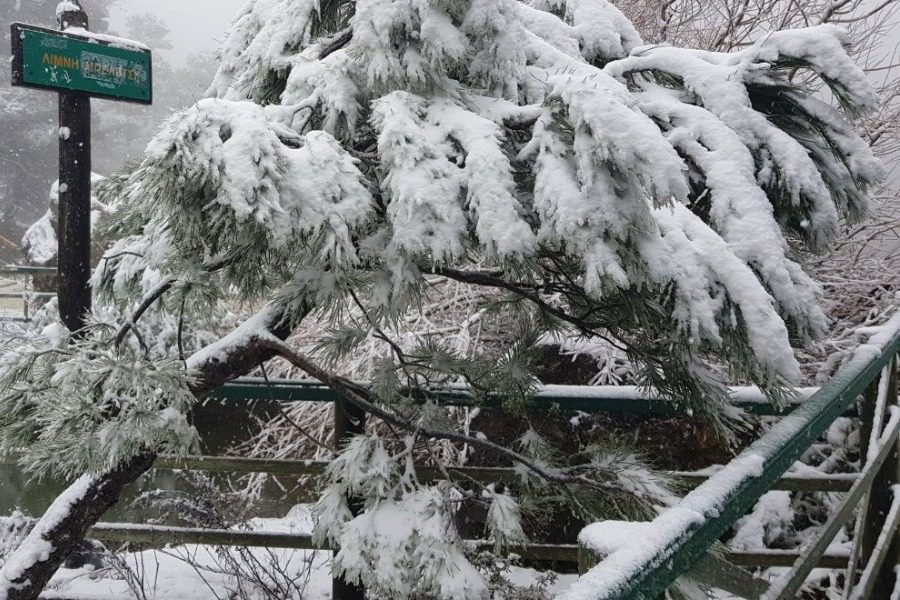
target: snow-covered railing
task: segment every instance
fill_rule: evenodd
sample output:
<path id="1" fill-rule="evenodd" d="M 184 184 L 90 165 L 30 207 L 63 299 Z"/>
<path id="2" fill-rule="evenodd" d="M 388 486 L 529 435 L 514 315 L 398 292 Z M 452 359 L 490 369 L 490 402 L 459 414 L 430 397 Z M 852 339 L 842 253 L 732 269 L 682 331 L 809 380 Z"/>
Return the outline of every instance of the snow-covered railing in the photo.
<path id="1" fill-rule="evenodd" d="M 294 531 L 250 531 L 243 529 L 217 529 L 124 523 L 104 523 L 93 526 L 89 533 L 91 539 L 107 542 L 160 547 L 189 544 L 216 546 L 258 547 L 303 550 L 331 550 L 331 548 L 315 543 L 311 534 Z M 523 545 L 512 545 L 509 550 L 524 560 L 550 561 L 575 564 L 578 560 L 578 546 L 574 544 L 550 544 L 531 543 Z M 725 553 L 725 558 L 733 564 L 746 567 L 784 567 L 792 565 L 798 555 L 797 551 L 783 550 L 762 550 L 758 551 L 733 551 Z M 826 554 L 818 561 L 821 568 L 837 568 L 846 565 L 849 555 L 839 551 Z M 468 544 L 480 549 L 489 549 L 495 547 L 494 541 L 485 540 L 467 540 Z"/>
<path id="2" fill-rule="evenodd" d="M 106 542 L 135 544 L 156 547 L 185 544 L 279 548 L 302 550 L 330 550 L 324 546 L 315 543 L 309 533 L 293 531 L 250 531 L 242 529 L 215 529 L 132 523 L 100 523 L 90 530 L 90 538 Z M 299 477 L 321 475 L 328 465 L 326 461 L 267 459 L 221 456 L 189 456 L 185 457 L 159 457 L 154 464 L 155 469 L 164 470 L 238 474 L 259 473 L 277 476 Z M 520 478 L 515 469 L 492 467 L 450 467 L 443 469 L 437 467 L 417 466 L 417 476 L 421 482 L 444 478 L 448 473 L 483 482 L 512 482 Z M 579 547 L 575 544 L 528 543 L 511 547 L 510 551 L 526 560 L 576 564 L 579 559 Z M 855 475 L 804 477 L 786 475 L 776 483 L 775 489 L 813 491 L 847 491 L 855 480 Z M 730 551 L 724 555 L 729 562 L 742 567 L 783 567 L 791 565 L 799 555 L 795 550 L 763 550 L 759 551 Z M 837 568 L 847 563 L 848 554 L 830 551 L 819 558 L 818 567 Z M 688 473 L 672 472 L 669 476 L 683 485 L 691 486 L 709 477 L 706 473 Z M 470 539 L 467 543 L 477 548 L 494 547 L 491 541 Z"/>
<path id="3" fill-rule="evenodd" d="M 0 279 L 26 280 L 23 285 L 16 285 L 14 290 L 0 289 L 0 320 L 30 321 L 30 304 L 36 300 L 48 300 L 56 296 L 56 293 L 35 291 L 33 285 L 29 285 L 29 281 L 36 277 L 56 277 L 57 271 L 56 267 L 44 267 L 24 265 L 0 265 Z M 7 312 L 9 300 L 20 300 L 21 313 L 17 309 L 15 314 L 11 315 Z"/>
<path id="4" fill-rule="evenodd" d="M 604 412 L 663 417 L 684 416 L 689 406 L 652 396 L 647 390 L 634 386 L 600 386 L 546 385 L 539 388 L 529 401 L 532 408 L 554 408 L 565 411 Z M 246 401 L 252 400 L 333 402 L 338 398 L 337 393 L 326 385 L 314 380 L 271 379 L 251 377 L 246 377 L 224 385 L 212 394 L 215 398 Z M 773 406 L 757 387 L 741 386 L 730 388 L 732 404 L 748 413 L 758 415 L 784 415 L 799 406 L 820 388 L 816 387 L 799 388 L 794 399 L 783 408 Z M 477 403 L 481 407 L 498 407 L 502 405 L 502 397 L 492 397 L 476 399 L 463 385 L 432 390 L 431 399 L 446 405 L 471 405 Z"/>
<path id="5" fill-rule="evenodd" d="M 515 551 L 534 560 L 576 561 L 585 568 L 582 577 L 560 597 L 572 600 L 611 598 L 655 599 L 681 575 L 693 568 L 708 569 L 707 550 L 769 490 L 829 491 L 847 494 L 824 526 L 798 551 L 727 552 L 721 555 L 735 567 L 791 566 L 775 583 L 752 582 L 765 590 L 746 597 L 772 599 L 794 598 L 813 568 L 846 568 L 850 600 L 900 597 L 900 588 L 892 572 L 900 522 L 900 490 L 898 479 L 900 424 L 896 375 L 900 345 L 900 314 L 883 327 L 859 331 L 869 338 L 832 380 L 820 388 L 803 388 L 790 406 L 779 412 L 754 388 L 732 388 L 732 404 L 754 414 L 788 414 L 725 468 L 696 473 L 671 473 L 673 477 L 695 488 L 681 502 L 648 523 L 602 522 L 586 527 L 579 537 L 579 544 L 530 544 Z M 99 524 L 91 533 L 97 539 L 155 544 L 187 543 L 315 549 L 307 535 L 194 529 L 133 524 Z M 685 414 L 683 406 L 651 396 L 638 388 L 622 386 L 547 386 L 536 393 L 533 407 L 666 416 Z M 784 474 L 840 415 L 859 414 L 862 421 L 865 464 L 859 475 L 810 476 L 796 473 Z M 211 395 L 222 399 L 330 402 L 338 399 L 332 389 L 314 381 L 245 378 L 224 386 Z M 326 463 L 226 457 L 184 457 L 177 459 L 158 458 L 156 468 L 242 473 L 252 472 L 295 476 L 320 474 Z M 859 509 L 858 527 L 852 552 L 834 552 L 829 544 Z M 512 481 L 516 476 L 513 469 L 488 467 L 463 467 L 466 477 L 486 481 Z M 475 399 L 464 387 L 451 387 L 436 393 L 444 404 L 468 405 Z M 422 467 L 421 478 L 429 478 L 428 467 Z M 854 410 L 861 394 L 861 411 Z M 712 567 L 723 568 L 721 559 Z M 861 556 L 861 572 L 855 571 Z"/>
<path id="6" fill-rule="evenodd" d="M 862 396 L 863 439 L 866 443 L 865 466 L 840 505 L 819 532 L 804 545 L 792 567 L 758 598 L 773 599 L 793 599 L 840 529 L 859 508 L 861 524 L 848 565 L 847 584 L 855 598 L 891 598 L 891 589 L 900 592 L 891 564 L 885 564 L 885 558 L 896 555 L 898 511 L 895 495 L 898 470 L 898 437 L 900 433 L 900 408 L 897 404 L 897 354 L 900 349 L 900 314 L 883 327 L 859 331 L 870 338 L 828 383 L 731 462 L 673 506 L 648 523 L 599 522 L 584 528 L 579 537 L 583 565 L 594 564 L 560 597 L 567 600 L 656 599 L 678 578 L 706 558 L 708 549 L 767 492 L 838 416 Z M 861 555 L 866 566 L 858 583 L 855 579 L 856 558 Z"/>
<path id="7" fill-rule="evenodd" d="M 186 544 L 278 548 L 302 550 L 326 550 L 330 549 L 315 543 L 308 533 L 293 531 L 249 531 L 241 529 L 214 529 L 131 523 L 100 523 L 90 530 L 90 537 L 104 542 L 136 544 L 157 547 Z M 321 476 L 329 462 L 322 461 L 249 458 L 226 456 L 186 456 L 182 457 L 159 457 L 154 464 L 154 469 L 161 470 L 240 474 L 254 473 L 295 478 Z M 495 467 L 449 467 L 445 469 L 421 465 L 417 467 L 417 476 L 421 482 L 442 479 L 449 473 L 485 483 L 514 482 L 520 477 L 515 469 Z M 772 489 L 787 490 L 843 492 L 849 490 L 858 476 L 851 474 L 812 476 L 784 475 Z M 510 551 L 526 560 L 576 564 L 579 560 L 579 547 L 575 544 L 529 543 L 511 547 Z M 800 555 L 795 551 L 786 550 L 736 551 L 725 552 L 724 559 L 739 567 L 783 567 L 792 565 Z M 669 472 L 671 478 L 685 488 L 699 485 L 715 471 Z M 848 553 L 827 552 L 818 559 L 817 566 L 824 568 L 839 568 L 847 563 Z M 477 548 L 493 547 L 493 542 L 470 539 L 467 543 Z"/>
<path id="8" fill-rule="evenodd" d="M 56 267 L 46 267 L 26 265 L 0 265 L 0 276 L 5 275 L 55 275 L 57 271 Z"/>

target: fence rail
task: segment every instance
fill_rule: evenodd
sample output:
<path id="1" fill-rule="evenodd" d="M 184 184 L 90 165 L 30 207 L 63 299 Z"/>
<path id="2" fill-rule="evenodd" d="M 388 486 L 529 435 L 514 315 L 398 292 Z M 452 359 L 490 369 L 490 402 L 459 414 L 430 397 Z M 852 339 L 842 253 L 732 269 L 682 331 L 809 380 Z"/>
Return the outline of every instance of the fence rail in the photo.
<path id="1" fill-rule="evenodd" d="M 726 552 L 724 558 L 750 581 L 748 599 L 787 600 L 796 596 L 813 568 L 846 569 L 847 600 L 886 600 L 900 597 L 900 411 L 897 398 L 897 372 L 900 347 L 900 314 L 884 328 L 867 332 L 871 338 L 839 372 L 821 388 L 803 388 L 786 408 L 774 408 L 755 388 L 732 388 L 733 404 L 749 413 L 783 418 L 726 467 L 711 473 L 670 473 L 682 486 L 693 489 L 678 503 L 647 524 L 627 524 L 644 532 L 614 546 L 605 536 L 626 524 L 611 522 L 593 524 L 582 530 L 577 544 L 530 544 L 514 550 L 526 559 L 578 563 L 585 572 L 561 598 L 655 600 L 680 576 L 692 568 L 709 571 L 709 548 L 769 490 L 843 492 L 843 499 L 816 535 L 797 551 Z M 179 528 L 134 524 L 100 523 L 91 532 L 92 537 L 106 541 L 158 545 L 174 543 L 257 546 L 319 550 L 308 534 Z M 684 406 L 647 395 L 643 390 L 631 387 L 546 386 L 535 395 L 532 408 L 674 417 L 686 414 Z M 861 417 L 864 464 L 859 475 L 843 474 L 811 477 L 786 472 L 840 415 Z M 155 469 L 267 474 L 293 477 L 321 475 L 326 463 L 320 462 L 197 456 L 157 459 Z M 220 387 L 212 396 L 224 400 L 316 401 L 343 404 L 335 392 L 319 382 L 244 378 Z M 500 397 L 475 397 L 465 388 L 448 388 L 437 393 L 438 402 L 449 405 L 502 406 Z M 465 467 L 448 469 L 480 481 L 514 482 L 518 477 L 513 469 L 497 467 Z M 837 533 L 858 516 L 851 553 L 828 551 Z M 790 567 L 770 585 L 751 578 L 740 567 Z M 0 266 L 0 275 L 34 275 L 55 273 L 55 268 Z M 338 410 L 335 425 L 338 438 L 352 432 L 351 419 L 342 413 Z M 422 480 L 438 479 L 445 475 L 436 468 L 421 466 L 417 469 Z M 0 292 L 0 299 L 25 295 Z"/>
<path id="2" fill-rule="evenodd" d="M 179 527 L 122 523 L 99 523 L 90 530 L 90 538 L 101 541 L 160 547 L 170 545 L 194 544 L 199 545 L 278 548 L 285 549 L 331 551 L 329 547 L 316 544 L 309 533 L 256 531 Z M 528 544 L 511 546 L 509 550 L 526 560 L 578 564 L 579 548 L 577 544 Z M 786 567 L 792 565 L 799 555 L 798 551 L 780 550 L 730 551 L 725 553 L 725 558 L 736 565 L 748 567 Z M 824 568 L 840 568 L 846 566 L 850 553 L 832 552 L 821 555 L 817 566 Z M 486 540 L 467 540 L 468 544 L 479 550 L 489 550 L 494 548 L 494 542 Z"/>
<path id="3" fill-rule="evenodd" d="M 798 551 L 726 552 L 725 559 L 735 567 L 791 567 L 787 575 L 766 590 L 747 597 L 759 598 L 792 598 L 812 568 L 852 568 L 859 553 L 866 561 L 854 598 L 868 598 L 876 584 L 882 585 L 890 556 L 886 548 L 897 530 L 900 513 L 899 502 L 891 497 L 891 508 L 872 545 L 880 551 L 841 553 L 825 552 L 829 542 L 858 506 L 871 504 L 874 482 L 885 475 L 885 465 L 893 464 L 900 427 L 900 409 L 887 406 L 896 403 L 895 356 L 900 348 L 900 334 L 876 336 L 823 388 L 803 390 L 804 400 L 730 464 L 712 473 L 670 473 L 673 478 L 693 488 L 679 505 L 665 512 L 647 526 L 645 539 L 655 539 L 656 552 L 648 554 L 643 561 L 628 560 L 631 571 L 616 562 L 616 551 L 604 557 L 596 556 L 590 540 L 604 524 L 591 525 L 582 532 L 578 545 L 532 544 L 516 549 L 525 559 L 594 564 L 564 596 L 582 598 L 655 599 L 681 574 L 706 560 L 706 550 L 767 491 L 775 489 L 845 493 L 844 501 L 815 540 Z M 859 475 L 843 474 L 814 477 L 785 473 L 838 416 L 846 413 L 864 391 L 868 400 L 863 403 L 863 419 L 871 420 L 873 432 L 866 465 Z M 152 544 L 185 543 L 317 549 L 308 534 L 212 530 L 107 523 L 96 526 L 91 535 L 101 540 Z M 177 458 L 160 457 L 154 466 L 158 469 L 267 474 L 296 477 L 320 475 L 326 462 L 225 457 L 194 456 Z M 653 413 L 663 401 L 645 396 L 638 389 L 587 389 L 568 386 L 549 386 L 539 392 L 536 402 L 544 407 L 577 405 L 598 411 Z M 283 401 L 333 401 L 338 398 L 331 390 L 315 382 L 247 379 L 221 387 L 213 396 L 228 399 L 273 399 Z M 450 469 L 477 480 L 513 482 L 517 477 L 513 469 L 496 467 L 465 467 Z M 764 414 L 762 395 L 750 389 L 735 389 L 736 402 Z M 443 396 L 446 402 L 465 404 L 473 399 L 464 389 L 449 389 Z M 422 466 L 417 469 L 423 481 L 443 476 L 438 469 Z M 678 413 L 678 408 L 668 404 L 660 410 L 665 416 Z M 757 590 L 760 580 L 752 580 Z"/>
<path id="4" fill-rule="evenodd" d="M 57 267 L 47 267 L 24 265 L 0 265 L 0 275 L 49 275 L 57 273 Z"/>
<path id="5" fill-rule="evenodd" d="M 0 321 L 12 321 L 29 322 L 31 318 L 30 311 L 32 302 L 39 300 L 48 300 L 56 296 L 56 292 L 45 292 L 35 291 L 26 279 L 26 283 L 21 290 L 0 292 L 0 301 L 7 300 L 21 300 L 21 313 L 11 315 L 6 312 L 7 307 L 3 306 L 3 313 L 0 313 Z M 58 270 L 54 267 L 44 267 L 24 265 L 0 265 L 0 277 L 6 277 L 19 278 L 23 277 L 31 279 L 35 276 L 56 276 Z"/>
<path id="6" fill-rule="evenodd" d="M 539 388 L 530 401 L 530 408 L 552 408 L 564 411 L 605 412 L 660 417 L 684 417 L 689 406 L 653 396 L 638 386 L 600 386 L 546 385 Z M 247 401 L 258 400 L 292 402 L 302 401 L 319 402 L 335 402 L 339 396 L 335 391 L 318 381 L 245 377 L 222 386 L 210 395 L 218 399 Z M 774 406 L 758 388 L 749 386 L 730 388 L 732 404 L 750 414 L 761 416 L 780 416 L 791 412 L 818 391 L 818 387 L 799 387 L 794 397 L 783 407 Z M 502 407 L 502 398 L 498 396 L 476 397 L 463 386 L 443 388 L 432 392 L 430 399 L 444 405 L 492 407 Z M 846 415 L 851 416 L 855 414 L 853 407 L 847 407 Z"/>
<path id="7" fill-rule="evenodd" d="M 621 523 L 603 522 L 588 527 L 578 536 L 583 552 L 597 560 L 583 559 L 582 564 L 596 563 L 564 594 L 562 598 L 621 599 L 655 599 L 680 576 L 701 560 L 709 548 L 775 484 L 779 478 L 848 406 L 864 392 L 878 400 L 869 412 L 876 431 L 877 449 L 869 452 L 866 466 L 838 510 L 831 517 L 818 538 L 806 545 L 788 573 L 772 585 L 762 598 L 792 599 L 835 534 L 850 517 L 865 494 L 870 499 L 886 490 L 871 490 L 875 476 L 885 473 L 896 482 L 900 411 L 897 407 L 896 356 L 900 348 L 899 315 L 882 330 L 875 332 L 849 363 L 801 406 L 783 419 L 727 466 L 691 492 L 677 505 L 665 511 L 645 527 L 653 542 L 634 537 L 615 548 L 605 547 L 604 535 L 609 535 Z M 880 576 L 881 588 L 893 589 L 894 576 L 884 569 Z M 876 552 L 896 557 L 895 550 L 876 546 L 877 551 L 862 558 L 869 563 Z M 877 518 L 874 512 L 867 516 L 871 521 Z M 880 530 L 882 525 L 866 524 Z M 887 422 L 883 429 L 876 424 Z"/>

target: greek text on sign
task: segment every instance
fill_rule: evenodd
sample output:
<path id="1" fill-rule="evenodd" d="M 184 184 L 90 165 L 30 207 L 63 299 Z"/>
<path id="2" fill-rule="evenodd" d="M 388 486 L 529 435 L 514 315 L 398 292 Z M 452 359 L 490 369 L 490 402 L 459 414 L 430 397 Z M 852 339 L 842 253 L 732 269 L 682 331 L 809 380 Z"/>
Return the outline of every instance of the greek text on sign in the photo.
<path id="1" fill-rule="evenodd" d="M 135 42 L 91 33 L 82 30 L 61 32 L 20 24 L 12 24 L 13 66 L 13 85 L 66 92 L 78 92 L 100 97 L 148 104 L 152 103 L 152 61 L 150 51 Z"/>

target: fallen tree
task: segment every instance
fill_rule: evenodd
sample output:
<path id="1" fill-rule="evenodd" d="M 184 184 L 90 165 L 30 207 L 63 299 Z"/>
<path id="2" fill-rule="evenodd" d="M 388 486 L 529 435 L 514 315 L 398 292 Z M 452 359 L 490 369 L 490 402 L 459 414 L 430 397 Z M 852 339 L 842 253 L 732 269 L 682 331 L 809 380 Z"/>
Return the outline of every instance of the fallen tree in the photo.
<path id="1" fill-rule="evenodd" d="M 584 447 L 580 462 L 563 469 L 545 441 L 529 432 L 515 449 L 447 428 L 429 400 L 434 385 L 464 382 L 477 394 L 500 393 L 511 411 L 525 403 L 535 384 L 532 358 L 538 340 L 551 333 L 607 341 L 632 362 L 638 383 L 686 404 L 726 438 L 736 416 L 727 404 L 726 376 L 753 383 L 778 403 L 801 374 L 791 346 L 817 338 L 826 327 L 815 284 L 793 257 L 792 248 L 827 251 L 844 221 L 856 222 L 867 212 L 867 192 L 882 176 L 881 166 L 847 121 L 877 107 L 872 87 L 846 54 L 846 33 L 831 25 L 774 33 L 732 54 L 663 47 L 644 48 L 632 24 L 606 0 L 452 0 L 427 2 L 270 0 L 246 5 L 223 48 L 221 67 L 207 98 L 166 121 L 138 166 L 104 181 L 100 200 L 115 208 L 105 226 L 113 243 L 92 279 L 98 305 L 75 337 L 52 325 L 0 359 L 0 448 L 34 472 L 79 478 L 3 566 L 0 598 L 34 599 L 68 552 L 158 452 L 184 454 L 197 442 L 189 414 L 198 397 L 278 355 L 341 392 L 349 405 L 407 433 L 396 443 L 361 435 L 337 449 L 317 511 L 316 537 L 338 546 L 335 574 L 388 597 L 484 598 L 490 587 L 466 555 L 450 516 L 462 500 L 482 503 L 498 550 L 522 539 L 519 503 L 506 490 L 451 480 L 444 487 L 419 483 L 411 456 L 440 438 L 481 446 L 521 465 L 528 493 L 543 494 L 590 520 L 608 511 L 630 519 L 651 514 L 668 496 L 631 450 Z M 459 351 L 428 334 L 397 341 L 389 328 L 403 315 L 417 310 L 434 277 L 499 293 L 485 313 L 502 316 L 515 334 L 492 352 Z M 183 335 L 195 320 L 221 309 L 223 302 L 265 307 L 226 337 L 188 355 Z M 365 386 L 351 384 L 328 367 L 373 337 L 391 347 Z M 332 325 L 314 359 L 279 342 L 313 313 Z M 175 318 L 174 345 L 161 348 L 145 325 L 156 314 Z M 821 80 L 839 101 L 841 111 L 829 106 L 793 78 L 798 71 Z"/>

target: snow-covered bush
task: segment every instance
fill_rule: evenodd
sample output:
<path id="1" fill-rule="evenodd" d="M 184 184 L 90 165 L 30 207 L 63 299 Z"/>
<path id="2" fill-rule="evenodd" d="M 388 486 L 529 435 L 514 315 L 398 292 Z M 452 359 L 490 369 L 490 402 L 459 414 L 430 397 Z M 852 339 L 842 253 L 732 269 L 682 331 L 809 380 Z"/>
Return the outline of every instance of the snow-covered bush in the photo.
<path id="1" fill-rule="evenodd" d="M 60 185 L 57 180 L 51 187 L 49 198 L 49 207 L 46 213 L 26 230 L 22 240 L 22 250 L 28 264 L 41 266 L 54 265 L 56 261 L 58 248 L 57 217 L 59 202 Z M 103 182 L 103 177 L 95 173 L 91 177 L 92 190 L 91 205 L 91 222 L 93 227 L 103 215 L 108 214 L 111 208 L 96 199 L 96 188 Z M 92 254 L 100 255 L 106 249 L 97 244 L 98 240 L 93 239 Z"/>

